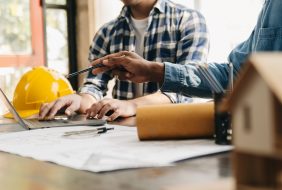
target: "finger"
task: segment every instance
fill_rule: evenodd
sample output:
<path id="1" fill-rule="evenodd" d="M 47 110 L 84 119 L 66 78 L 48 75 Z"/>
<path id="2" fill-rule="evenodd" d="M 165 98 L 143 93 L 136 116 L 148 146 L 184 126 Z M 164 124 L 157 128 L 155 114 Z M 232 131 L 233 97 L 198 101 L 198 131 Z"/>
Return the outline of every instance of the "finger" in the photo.
<path id="1" fill-rule="evenodd" d="M 103 99 L 105 100 L 102 100 L 98 102 L 93 104 L 90 109 L 89 114 L 90 117 L 95 117 L 102 108 L 104 104 L 105 104 L 110 100 L 106 99 Z"/>
<path id="2" fill-rule="evenodd" d="M 65 114 L 69 116 L 74 113 L 74 112 L 78 110 L 78 107 L 75 102 L 73 102 L 66 108 L 65 113 Z"/>
<path id="3" fill-rule="evenodd" d="M 117 75 L 119 80 L 127 80 L 128 78 L 127 77 L 127 73 L 129 73 L 125 71 L 121 71 L 116 69 L 114 70 L 112 70 L 113 77 L 114 76 L 116 76 Z"/>
<path id="4" fill-rule="evenodd" d="M 101 108 L 101 104 L 96 103 L 94 104 L 93 104 L 89 110 L 88 115 L 90 117 L 94 117 L 98 114 L 97 113 Z"/>
<path id="5" fill-rule="evenodd" d="M 93 66 L 96 65 L 100 63 L 105 59 L 106 59 L 107 56 L 103 57 L 102 57 L 94 60 L 89 63 Z"/>
<path id="6" fill-rule="evenodd" d="M 92 74 L 96 75 L 100 73 L 103 73 L 111 69 L 110 65 L 109 68 L 106 64 L 106 67 L 100 67 L 92 70 Z"/>
<path id="7" fill-rule="evenodd" d="M 96 114 L 94 114 L 94 112 L 92 108 L 89 108 L 86 112 L 87 119 L 88 118 L 94 118 Z"/>
<path id="8" fill-rule="evenodd" d="M 120 115 L 120 114 L 119 110 L 115 110 L 115 112 L 111 115 L 108 117 L 108 121 L 113 121 L 119 117 Z"/>
<path id="9" fill-rule="evenodd" d="M 94 117 L 90 115 L 92 114 L 93 116 L 94 112 L 93 114 L 91 113 L 95 111 L 92 109 L 97 109 L 95 108 L 96 104 L 93 104 L 92 106 L 85 111 L 86 115 L 86 117 Z"/>
<path id="10" fill-rule="evenodd" d="M 114 66 L 120 65 L 118 66 L 123 66 L 129 63 L 130 61 L 131 63 L 131 56 L 130 58 L 131 52 L 125 51 L 123 51 L 121 52 L 115 56 L 109 56 L 108 59 L 103 60 L 102 63 L 107 66 L 112 66 L 116 65 Z"/>
<path id="11" fill-rule="evenodd" d="M 108 60 L 110 60 L 114 58 L 117 58 L 124 57 L 124 54 L 121 52 L 117 52 L 119 53 L 114 53 L 106 56 L 97 60 L 96 62 L 96 59 L 94 63 L 96 64 L 101 63 L 106 66 L 112 66 L 113 64 L 108 62 Z M 101 62 L 98 62 L 99 61 Z"/>
<path id="12" fill-rule="evenodd" d="M 59 100 L 55 101 L 55 103 L 50 110 L 47 116 L 48 119 L 50 119 L 54 118 L 55 114 L 63 107 L 67 104 L 66 103 L 65 100 L 61 99 L 57 99 Z"/>
<path id="13" fill-rule="evenodd" d="M 42 104 L 40 108 L 39 117 L 39 119 L 44 119 L 49 112 L 51 108 L 52 108 L 55 103 L 55 100 L 54 102 Z"/>
<path id="14" fill-rule="evenodd" d="M 113 58 L 105 60 L 103 60 L 102 64 L 109 68 L 120 67 L 125 63 L 122 62 L 126 61 L 124 59 L 124 57 L 119 57 L 121 58 Z"/>
<path id="15" fill-rule="evenodd" d="M 121 51 L 121 53 L 120 51 L 121 55 L 130 56 L 132 55 L 132 52 L 128 51 Z"/>
<path id="16" fill-rule="evenodd" d="M 86 108 L 85 115 L 86 113 L 86 118 L 89 118 L 90 116 L 91 109 L 89 107 L 87 110 Z"/>
<path id="17" fill-rule="evenodd" d="M 39 116 L 38 114 L 40 120 L 41 119 L 45 116 L 45 111 L 47 104 L 48 103 L 44 103 L 40 105 L 39 112 Z"/>
<path id="18" fill-rule="evenodd" d="M 99 110 L 97 110 L 97 114 L 100 114 L 101 111 L 106 104 L 107 106 L 112 104 L 109 103 L 113 100 L 111 99 L 106 99 L 108 98 L 101 100 L 99 103 Z M 96 117 L 99 118 L 99 116 Z M 102 115 L 101 119 L 103 117 Z"/>
<path id="19" fill-rule="evenodd" d="M 107 59 L 109 59 L 117 57 L 123 57 L 124 55 L 128 55 L 128 51 L 119 51 L 121 52 L 111 54 L 107 56 Z"/>
<path id="20" fill-rule="evenodd" d="M 113 57 L 106 60 L 103 60 L 102 64 L 103 63 L 105 65 L 111 66 L 116 65 L 123 66 L 127 64 L 131 61 L 131 58 L 127 56 L 122 56 L 118 57 Z"/>
<path id="21" fill-rule="evenodd" d="M 103 118 L 106 114 L 107 113 L 111 111 L 111 110 L 115 111 L 116 110 L 111 104 L 107 103 L 108 104 L 105 104 L 99 112 L 97 117 L 98 119 Z"/>

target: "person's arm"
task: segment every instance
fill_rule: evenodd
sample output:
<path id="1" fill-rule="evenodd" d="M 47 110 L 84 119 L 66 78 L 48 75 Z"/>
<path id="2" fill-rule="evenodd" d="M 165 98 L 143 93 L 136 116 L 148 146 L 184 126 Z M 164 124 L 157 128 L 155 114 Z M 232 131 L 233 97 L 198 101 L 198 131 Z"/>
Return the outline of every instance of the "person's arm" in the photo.
<path id="1" fill-rule="evenodd" d="M 265 1 L 264 5 L 262 9 L 258 18 L 257 23 L 255 27 L 247 40 L 241 43 L 235 48 L 231 52 L 228 57 L 229 62 L 233 64 L 235 80 L 238 73 L 239 73 L 249 55 L 254 52 L 265 51 L 281 51 L 282 49 L 281 37 L 282 25 L 281 19 L 282 13 L 282 4 L 280 0 L 272 0 L 270 1 Z M 210 87 L 205 83 L 205 79 L 201 78 L 195 66 L 191 65 L 187 66 L 180 66 L 173 64 L 169 63 L 165 63 L 164 76 L 164 82 L 162 88 L 163 91 L 180 91 L 183 93 L 188 95 L 205 96 L 210 94 Z M 209 68 L 224 88 L 226 88 L 229 83 L 228 79 L 229 73 L 228 74 L 229 69 L 227 64 L 219 64 L 209 63 Z M 175 85 L 179 85 L 177 89 Z"/>
<path id="2" fill-rule="evenodd" d="M 211 91 L 210 87 L 207 83 L 205 78 L 200 75 L 198 70 L 195 64 L 183 65 L 177 65 L 170 63 L 165 63 L 164 76 L 164 80 L 160 89 L 165 92 L 176 92 L 181 93 L 188 96 L 205 97 L 211 97 Z M 208 65 L 210 70 L 215 76 L 222 86 L 225 88 L 227 87 L 229 83 L 228 79 L 229 73 L 229 68 L 227 64 L 209 63 Z M 235 64 L 234 67 L 233 75 L 236 75 L 238 70 L 239 65 Z"/>
<path id="3" fill-rule="evenodd" d="M 191 96 L 203 96 L 203 97 L 211 95 L 210 87 L 208 85 L 199 73 L 196 66 L 192 63 L 188 64 L 177 64 L 165 62 L 166 63 L 150 62 L 139 56 L 133 52 L 123 51 L 121 52 L 109 55 L 99 60 L 93 62 L 94 65 L 102 61 L 105 66 L 106 67 L 93 70 L 94 73 L 99 73 L 111 69 L 114 74 L 119 76 L 119 80 L 129 80 L 135 82 L 146 82 L 151 81 L 160 83 L 162 91 L 167 92 L 174 92 L 183 94 Z M 215 76 L 219 81 L 223 87 L 227 87 L 228 83 L 228 75 L 229 68 L 227 64 L 209 63 L 209 68 Z M 241 66 L 241 63 L 234 63 L 234 76 L 237 74 Z"/>
<path id="4" fill-rule="evenodd" d="M 188 12 L 185 12 L 182 17 L 181 21 L 179 25 L 179 41 L 177 42 L 176 53 L 176 58 L 175 63 L 171 63 L 177 65 L 189 65 L 194 62 L 206 63 L 209 49 L 209 35 L 208 33 L 205 18 L 198 12 L 193 10 L 188 13 L 190 14 L 184 14 Z M 170 98 L 173 103 L 181 103 L 187 100 L 180 91 L 172 93 L 173 91 L 167 92 L 169 91 L 163 91 L 164 94 Z M 174 89 L 181 88 L 180 83 L 175 83 Z"/>
<path id="5" fill-rule="evenodd" d="M 105 67 L 99 67 L 91 71 L 95 75 L 101 73 L 107 72 L 111 70 L 113 75 L 117 75 L 120 80 L 129 80 L 136 83 L 149 82 L 149 81 L 162 83 L 164 75 L 164 64 L 162 63 L 148 61 L 143 58 L 134 52 L 125 51 L 121 51 L 121 52 L 110 54 L 106 56 L 99 59 L 93 61 L 91 65 L 103 64 Z"/>
<path id="6" fill-rule="evenodd" d="M 112 79 L 112 76 L 109 71 L 107 72 L 101 73 L 97 75 L 92 74 L 92 72 L 89 72 L 87 77 L 84 81 L 84 82 L 83 86 L 79 89 L 78 93 L 81 94 L 88 94 L 94 97 L 97 101 L 101 100 L 106 93 L 107 91 L 107 87 L 108 81 Z M 106 24 L 97 32 L 93 40 L 89 50 L 89 56 L 88 58 L 90 62 L 97 59 L 109 54 L 107 48 L 109 41 L 109 36 L 108 25 L 110 24 Z"/>
<path id="7" fill-rule="evenodd" d="M 97 116 L 98 120 L 104 117 L 105 116 L 107 116 L 107 120 L 112 121 L 119 117 L 128 117 L 136 115 L 136 111 L 137 107 L 145 105 L 160 104 L 171 103 L 170 99 L 160 92 L 159 92 L 152 94 L 138 98 L 131 100 L 126 100 L 108 99 L 104 99 L 93 104 L 92 105 L 86 112 L 88 117 L 93 117 Z"/>

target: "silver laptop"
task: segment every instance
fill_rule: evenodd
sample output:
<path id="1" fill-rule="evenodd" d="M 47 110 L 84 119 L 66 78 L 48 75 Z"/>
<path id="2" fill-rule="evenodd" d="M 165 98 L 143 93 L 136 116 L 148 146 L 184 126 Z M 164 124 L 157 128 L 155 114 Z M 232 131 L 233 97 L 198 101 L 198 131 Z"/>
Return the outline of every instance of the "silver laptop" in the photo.
<path id="1" fill-rule="evenodd" d="M 87 119 L 85 115 L 81 115 L 77 114 L 67 118 L 65 116 L 63 119 L 59 119 L 48 121 L 40 121 L 37 119 L 24 119 L 20 117 L 16 110 L 10 102 L 5 94 L 0 87 L 0 98 L 2 101 L 6 106 L 15 119 L 23 128 L 28 129 L 46 128 L 53 127 L 74 126 L 100 126 L 105 124 L 106 122 L 105 120 L 95 119 Z"/>

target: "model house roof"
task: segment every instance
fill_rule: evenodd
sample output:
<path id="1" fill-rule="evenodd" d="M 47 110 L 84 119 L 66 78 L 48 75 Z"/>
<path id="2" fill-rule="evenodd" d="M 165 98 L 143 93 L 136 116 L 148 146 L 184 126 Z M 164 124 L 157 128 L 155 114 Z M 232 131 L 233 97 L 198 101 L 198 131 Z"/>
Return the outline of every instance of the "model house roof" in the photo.
<path id="1" fill-rule="evenodd" d="M 240 96 L 241 92 L 250 87 L 246 85 L 247 81 L 251 79 L 255 75 L 253 74 L 258 74 L 265 82 L 269 88 L 281 103 L 282 101 L 282 53 L 274 52 L 276 53 L 256 53 L 251 55 L 247 61 L 244 67 L 238 77 L 235 83 L 233 91 L 227 99 L 226 105 L 223 105 L 224 107 L 231 108 L 232 106 L 237 100 Z"/>

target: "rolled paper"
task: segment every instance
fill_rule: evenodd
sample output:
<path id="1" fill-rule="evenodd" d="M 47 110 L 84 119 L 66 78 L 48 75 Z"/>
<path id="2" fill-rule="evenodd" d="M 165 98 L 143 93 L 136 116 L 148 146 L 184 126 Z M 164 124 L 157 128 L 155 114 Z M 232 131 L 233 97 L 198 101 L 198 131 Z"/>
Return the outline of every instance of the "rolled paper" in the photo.
<path id="1" fill-rule="evenodd" d="M 137 126 L 138 136 L 140 140 L 157 140 L 180 139 L 194 138 L 207 137 L 212 137 L 214 134 L 214 102 L 208 102 L 206 103 L 177 104 L 155 105 L 139 107 L 137 110 L 137 114 L 136 121 Z"/>

